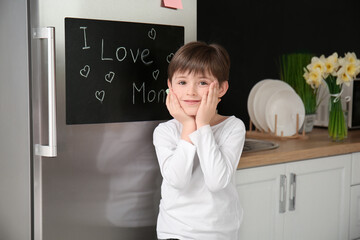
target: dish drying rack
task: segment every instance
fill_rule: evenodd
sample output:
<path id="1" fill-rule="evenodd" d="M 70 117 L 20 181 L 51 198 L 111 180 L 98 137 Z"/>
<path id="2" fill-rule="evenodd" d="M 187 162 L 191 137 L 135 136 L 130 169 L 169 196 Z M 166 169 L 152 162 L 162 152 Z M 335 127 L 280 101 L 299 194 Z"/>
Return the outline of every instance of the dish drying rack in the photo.
<path id="1" fill-rule="evenodd" d="M 277 125 L 277 121 L 278 117 L 276 113 L 275 116 L 275 128 L 273 133 L 269 128 L 267 129 L 269 130 L 265 131 L 261 129 L 257 129 L 255 125 L 255 130 L 253 130 L 253 124 L 251 118 L 250 120 L 249 129 L 246 133 L 246 136 L 249 137 L 269 138 L 282 139 L 280 140 L 293 139 L 308 139 L 308 137 L 305 133 L 305 127 L 303 127 L 302 132 L 303 133 L 299 134 L 299 114 L 296 114 L 296 130 L 294 135 L 290 136 L 284 136 L 283 131 L 281 131 L 280 135 L 277 135 L 277 130 L 278 132 Z"/>

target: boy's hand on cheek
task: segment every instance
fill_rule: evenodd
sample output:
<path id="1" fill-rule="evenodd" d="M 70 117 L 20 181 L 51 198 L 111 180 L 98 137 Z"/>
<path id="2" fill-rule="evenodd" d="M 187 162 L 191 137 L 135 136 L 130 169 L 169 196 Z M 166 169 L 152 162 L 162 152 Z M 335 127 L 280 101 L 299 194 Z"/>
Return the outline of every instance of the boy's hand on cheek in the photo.
<path id="1" fill-rule="evenodd" d="M 186 114 L 182 108 L 176 95 L 171 88 L 170 91 L 167 97 L 166 101 L 166 105 L 169 112 L 171 116 L 183 124 L 183 125 L 189 123 L 195 123 L 194 118 Z"/>
<path id="2" fill-rule="evenodd" d="M 194 117 L 187 115 L 182 108 L 175 94 L 171 88 L 170 91 L 167 97 L 166 101 L 166 105 L 172 117 L 173 117 L 180 122 L 183 126 L 183 128 L 181 134 L 181 138 L 191 143 L 192 143 L 190 137 L 189 139 L 189 134 L 190 134 L 196 130 L 196 125 Z"/>
<path id="3" fill-rule="evenodd" d="M 203 126 L 210 124 L 210 122 L 215 115 L 216 113 L 216 109 L 219 102 L 219 97 L 218 99 L 219 91 L 219 87 L 217 82 L 212 82 L 209 87 L 209 89 L 208 93 L 203 95 L 201 103 L 196 116 L 196 123 L 197 129 L 201 128 Z"/>

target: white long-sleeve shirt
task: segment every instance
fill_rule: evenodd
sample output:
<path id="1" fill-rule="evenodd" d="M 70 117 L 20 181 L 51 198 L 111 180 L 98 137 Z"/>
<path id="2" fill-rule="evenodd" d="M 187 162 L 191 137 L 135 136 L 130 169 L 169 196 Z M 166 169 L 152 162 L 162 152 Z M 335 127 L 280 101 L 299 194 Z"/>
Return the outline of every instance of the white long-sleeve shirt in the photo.
<path id="1" fill-rule="evenodd" d="M 161 188 L 161 198 L 157 226 L 158 239 L 176 238 L 183 240 L 237 240 L 243 213 L 235 186 L 235 174 L 242 151 L 245 139 L 245 127 L 242 121 L 233 115 L 219 124 L 212 126 L 207 125 L 202 127 L 189 135 L 193 144 L 181 139 L 182 124 L 175 119 L 162 123 L 155 129 L 153 139 L 163 180 Z"/>

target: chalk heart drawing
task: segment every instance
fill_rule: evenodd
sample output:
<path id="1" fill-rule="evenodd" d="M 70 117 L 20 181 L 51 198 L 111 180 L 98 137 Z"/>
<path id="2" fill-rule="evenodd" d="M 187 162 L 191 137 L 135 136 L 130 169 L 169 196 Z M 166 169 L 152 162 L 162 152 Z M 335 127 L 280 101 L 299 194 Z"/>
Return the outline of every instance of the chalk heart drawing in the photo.
<path id="1" fill-rule="evenodd" d="M 114 72 L 110 71 L 109 73 L 105 75 L 105 80 L 110 83 L 113 81 L 115 74 Z"/>
<path id="2" fill-rule="evenodd" d="M 159 75 L 159 70 L 156 70 L 152 72 L 152 75 L 155 80 L 157 80 L 157 79 Z"/>
<path id="3" fill-rule="evenodd" d="M 166 59 L 169 64 L 171 60 L 174 55 L 173 53 L 172 53 L 168 55 Z"/>
<path id="4" fill-rule="evenodd" d="M 156 36 L 156 32 L 154 28 L 152 28 L 148 33 L 148 37 L 153 40 L 155 40 Z"/>
<path id="5" fill-rule="evenodd" d="M 95 93 L 95 97 L 102 103 L 104 99 L 105 95 L 105 91 L 103 90 L 99 91 L 96 91 Z"/>
<path id="6" fill-rule="evenodd" d="M 85 64 L 84 69 L 83 67 L 80 71 L 80 75 L 86 78 L 87 78 L 88 75 L 90 71 L 90 66 L 86 65 Z"/>

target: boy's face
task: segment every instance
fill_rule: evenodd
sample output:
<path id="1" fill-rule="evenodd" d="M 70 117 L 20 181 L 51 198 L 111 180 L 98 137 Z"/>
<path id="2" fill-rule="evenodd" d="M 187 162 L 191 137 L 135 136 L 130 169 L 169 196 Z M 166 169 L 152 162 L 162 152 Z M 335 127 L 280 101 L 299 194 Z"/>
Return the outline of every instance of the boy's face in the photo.
<path id="1" fill-rule="evenodd" d="M 197 112 L 201 102 L 202 96 L 208 92 L 211 82 L 218 81 L 216 77 L 209 73 L 203 74 L 190 73 L 186 72 L 185 73 L 179 72 L 175 72 L 171 81 L 171 83 L 168 79 L 168 84 L 169 88 L 172 88 L 177 97 L 179 101 L 181 106 L 187 115 L 191 116 L 195 116 Z M 225 94 L 228 87 L 228 81 L 223 82 L 219 88 L 219 98 Z"/>

